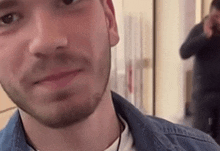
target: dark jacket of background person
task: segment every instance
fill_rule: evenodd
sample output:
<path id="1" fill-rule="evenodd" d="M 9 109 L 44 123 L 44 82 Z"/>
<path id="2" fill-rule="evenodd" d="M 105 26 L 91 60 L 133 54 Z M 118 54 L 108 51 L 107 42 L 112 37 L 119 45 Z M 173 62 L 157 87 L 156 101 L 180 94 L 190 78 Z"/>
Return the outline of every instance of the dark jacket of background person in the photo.
<path id="1" fill-rule="evenodd" d="M 192 97 L 194 109 L 194 127 L 208 133 L 213 133 L 212 135 L 216 138 L 218 134 L 220 130 L 216 130 L 216 128 L 210 127 L 209 118 L 216 121 L 220 116 L 220 36 L 217 34 L 213 35 L 209 40 L 203 31 L 203 21 L 194 27 L 189 34 L 186 40 L 182 45 L 180 49 L 180 54 L 183 59 L 186 59 L 194 55 L 193 80 L 193 90 Z M 219 120 L 216 124 L 218 127 Z M 215 129 L 215 133 L 209 131 L 213 131 Z"/>
<path id="2" fill-rule="evenodd" d="M 198 98 L 207 98 L 200 101 L 211 101 L 214 99 L 220 99 L 220 94 L 219 96 L 220 90 L 220 36 L 214 36 L 210 39 L 207 39 L 204 33 L 203 32 L 203 22 L 201 22 L 201 23 L 195 26 L 191 31 L 188 37 L 181 47 L 180 50 L 180 54 L 183 59 L 186 59 L 192 56 L 195 56 L 194 63 L 193 72 L 193 97 Z"/>

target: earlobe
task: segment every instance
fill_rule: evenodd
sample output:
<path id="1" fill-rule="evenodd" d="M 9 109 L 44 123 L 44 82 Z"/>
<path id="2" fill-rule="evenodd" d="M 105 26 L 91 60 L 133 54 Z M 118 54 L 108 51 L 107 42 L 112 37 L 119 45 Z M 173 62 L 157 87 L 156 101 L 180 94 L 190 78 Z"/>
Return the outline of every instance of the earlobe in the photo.
<path id="1" fill-rule="evenodd" d="M 119 37 L 117 27 L 117 25 L 114 13 L 113 6 L 110 6 L 108 2 L 110 0 L 103 0 L 103 5 L 105 13 L 106 19 L 107 31 L 108 29 L 110 44 L 111 46 L 115 46 L 119 41 Z"/>

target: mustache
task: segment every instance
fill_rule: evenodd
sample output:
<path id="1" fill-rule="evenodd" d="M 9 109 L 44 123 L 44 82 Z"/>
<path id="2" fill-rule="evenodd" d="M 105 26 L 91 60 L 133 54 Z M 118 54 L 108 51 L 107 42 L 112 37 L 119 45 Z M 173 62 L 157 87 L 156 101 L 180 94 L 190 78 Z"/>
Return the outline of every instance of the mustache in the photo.
<path id="1" fill-rule="evenodd" d="M 53 67 L 66 66 L 74 66 L 78 64 L 90 64 L 89 56 L 82 52 L 80 53 L 75 52 L 73 53 L 69 53 L 61 52 L 63 53 L 58 53 L 54 55 L 54 57 L 49 58 L 49 57 L 44 59 L 40 59 L 32 65 L 31 70 L 33 73 L 37 73 L 39 71 L 45 71 L 55 68 Z"/>
<path id="2" fill-rule="evenodd" d="M 54 56 L 49 58 L 50 57 L 41 58 L 36 61 L 36 60 L 28 64 L 26 69 L 25 70 L 22 78 L 21 79 L 21 83 L 29 81 L 33 81 L 38 78 L 46 75 L 54 69 L 57 68 L 62 68 L 68 70 L 79 68 L 87 68 L 91 65 L 91 61 L 89 55 L 82 52 L 78 53 L 76 52 L 69 54 L 70 53 L 61 52 L 63 53 L 59 53 Z"/>

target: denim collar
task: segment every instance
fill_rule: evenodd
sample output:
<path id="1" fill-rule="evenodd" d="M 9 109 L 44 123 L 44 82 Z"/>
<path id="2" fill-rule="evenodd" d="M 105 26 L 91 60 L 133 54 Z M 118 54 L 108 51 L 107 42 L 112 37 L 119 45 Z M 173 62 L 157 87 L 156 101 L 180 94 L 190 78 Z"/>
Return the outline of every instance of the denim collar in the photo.
<path id="1" fill-rule="evenodd" d="M 155 120 L 152 118 L 144 115 L 130 103 L 126 100 L 117 94 L 113 92 L 112 91 L 112 96 L 115 109 L 118 115 L 119 113 L 127 123 L 134 139 L 135 146 L 138 151 L 146 151 L 146 149 L 150 151 L 176 151 L 175 147 L 170 141 L 164 134 L 161 130 L 161 123 L 155 123 Z M 30 149 L 27 143 L 26 142 L 26 138 L 25 134 L 20 115 L 18 111 L 16 111 L 14 115 L 11 118 L 5 129 L 0 132 L 0 144 L 4 144 L 2 149 L 1 147 L 0 150 L 5 151 L 29 151 Z"/>
<path id="2" fill-rule="evenodd" d="M 2 130 L 0 134 L 2 135 L 0 140 L 0 144 L 4 144 L 0 147 L 3 147 L 2 149 L 0 148 L 0 150 L 5 151 L 29 151 L 29 148 L 26 142 L 25 132 L 23 127 L 19 112 L 18 109 L 11 118 L 8 123 L 5 129 Z"/>

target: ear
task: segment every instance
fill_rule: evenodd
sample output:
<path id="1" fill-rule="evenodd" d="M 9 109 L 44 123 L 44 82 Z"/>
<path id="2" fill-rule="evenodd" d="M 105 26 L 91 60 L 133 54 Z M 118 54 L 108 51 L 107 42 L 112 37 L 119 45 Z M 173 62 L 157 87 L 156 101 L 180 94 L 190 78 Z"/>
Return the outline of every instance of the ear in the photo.
<path id="1" fill-rule="evenodd" d="M 107 29 L 109 34 L 109 38 L 110 44 L 111 46 L 115 46 L 119 41 L 119 37 L 117 27 L 116 19 L 114 13 L 114 8 L 112 4 L 112 0 L 102 0 L 103 2 L 103 6 L 105 14 L 106 20 Z"/>

